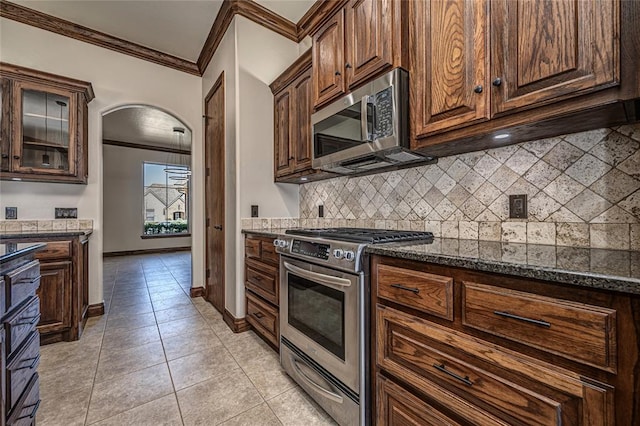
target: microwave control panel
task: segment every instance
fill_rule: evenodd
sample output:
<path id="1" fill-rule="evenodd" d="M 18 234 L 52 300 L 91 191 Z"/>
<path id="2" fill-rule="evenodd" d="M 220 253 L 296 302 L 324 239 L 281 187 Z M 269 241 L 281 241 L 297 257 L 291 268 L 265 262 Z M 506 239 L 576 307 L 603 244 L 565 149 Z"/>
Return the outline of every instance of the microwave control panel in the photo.
<path id="1" fill-rule="evenodd" d="M 388 87 L 388 88 L 379 92 L 375 96 L 375 112 L 374 131 L 376 139 L 392 136 L 394 128 L 393 117 L 393 87 Z"/>

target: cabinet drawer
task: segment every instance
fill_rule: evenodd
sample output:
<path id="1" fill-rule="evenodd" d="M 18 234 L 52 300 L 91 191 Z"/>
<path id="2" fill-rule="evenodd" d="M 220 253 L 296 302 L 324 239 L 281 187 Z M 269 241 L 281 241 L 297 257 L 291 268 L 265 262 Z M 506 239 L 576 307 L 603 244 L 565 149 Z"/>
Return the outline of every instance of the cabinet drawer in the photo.
<path id="1" fill-rule="evenodd" d="M 279 254 L 275 251 L 275 247 L 272 240 L 263 240 L 261 243 L 261 257 L 263 261 L 277 265 L 279 264 Z"/>
<path id="2" fill-rule="evenodd" d="M 39 285 L 40 274 L 39 261 L 35 260 L 11 272 L 5 276 L 6 283 L 5 296 L 6 312 L 18 305 L 36 292 Z"/>
<path id="3" fill-rule="evenodd" d="M 262 297 L 278 306 L 279 285 L 277 270 L 270 266 L 251 261 L 248 258 L 245 263 L 245 281 L 246 287 L 253 291 Z"/>
<path id="4" fill-rule="evenodd" d="M 453 320 L 453 278 L 449 277 L 416 271 L 382 264 L 378 264 L 377 269 L 378 297 L 382 298 L 410 307 L 414 308 L 444 319 Z"/>
<path id="5" fill-rule="evenodd" d="M 46 248 L 36 253 L 35 257 L 40 260 L 44 260 L 65 259 L 71 257 L 72 243 L 71 241 L 55 241 L 53 242 L 47 242 Z"/>
<path id="6" fill-rule="evenodd" d="M 18 348 L 29 334 L 36 329 L 36 325 L 40 319 L 39 306 L 39 298 L 35 295 L 29 302 L 6 318 L 4 321 L 6 333 L 6 351 L 8 363 L 12 360 L 15 355 L 14 351 Z"/>
<path id="7" fill-rule="evenodd" d="M 247 300 L 246 313 L 247 321 L 261 333 L 264 336 L 276 346 L 279 346 L 279 315 L 278 310 L 257 298 L 247 291 L 246 296 Z"/>
<path id="8" fill-rule="evenodd" d="M 462 424 L 455 420 L 386 377 L 377 374 L 377 412 L 376 419 L 379 426 L 409 425 L 439 425 L 458 426 Z M 454 407 L 456 412 L 469 424 L 493 426 L 497 425 L 508 426 L 508 424 L 485 412 L 478 407 L 471 404 L 442 388 L 438 388 L 436 392 L 428 395 L 438 402 L 445 401 Z"/>
<path id="9" fill-rule="evenodd" d="M 615 373 L 617 367 L 616 344 L 616 311 L 610 309 L 573 302 L 469 282 L 463 282 L 463 324 L 467 326 L 550 352 Z"/>
<path id="10" fill-rule="evenodd" d="M 9 414 L 7 422 L 7 426 L 29 426 L 35 423 L 36 417 L 36 413 L 39 407 L 41 401 L 39 397 L 39 378 L 37 372 L 27 386 L 27 388 L 22 396 L 14 408 Z"/>
<path id="11" fill-rule="evenodd" d="M 376 312 L 377 330 L 376 360 L 380 367 L 397 376 L 421 391 L 427 397 L 439 393 L 438 389 L 442 388 L 510 424 L 541 425 L 558 425 L 571 424 L 577 418 L 597 420 L 588 424 L 613 425 L 613 389 L 607 385 L 585 378 L 578 374 L 556 367 L 464 334 L 378 304 Z M 457 413 L 454 402 L 445 398 L 437 402 Z"/>
<path id="12" fill-rule="evenodd" d="M 32 376 L 36 373 L 40 358 L 39 350 L 40 340 L 38 331 L 34 331 L 27 339 L 26 343 L 7 366 L 6 372 L 7 410 L 13 408 L 22 394 Z"/>
<path id="13" fill-rule="evenodd" d="M 246 237 L 245 242 L 245 253 L 246 257 L 259 259 L 261 255 L 260 252 L 260 241 L 261 240 L 249 237 Z"/>

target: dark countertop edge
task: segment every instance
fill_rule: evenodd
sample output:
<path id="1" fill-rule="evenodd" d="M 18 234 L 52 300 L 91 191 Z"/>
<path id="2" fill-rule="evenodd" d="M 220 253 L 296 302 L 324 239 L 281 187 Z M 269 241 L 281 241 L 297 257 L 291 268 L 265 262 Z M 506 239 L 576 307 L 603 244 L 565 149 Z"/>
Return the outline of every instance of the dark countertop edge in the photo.
<path id="1" fill-rule="evenodd" d="M 28 247 L 18 250 L 14 252 L 5 254 L 0 257 L 0 265 L 14 259 L 34 252 L 42 249 L 46 247 L 46 243 L 35 243 Z"/>
<path id="2" fill-rule="evenodd" d="M 0 240 L 10 239 L 33 238 L 63 237 L 70 236 L 88 236 L 92 234 L 94 230 L 53 230 L 51 231 L 32 231 L 0 232 Z"/>
<path id="3" fill-rule="evenodd" d="M 295 229 L 293 228 L 270 228 L 268 229 L 242 229 L 241 232 L 243 234 L 252 235 L 256 235 L 268 237 L 272 237 L 274 238 L 285 233 L 289 229 Z"/>
<path id="4" fill-rule="evenodd" d="M 572 285 L 578 287 L 598 289 L 623 293 L 640 295 L 640 279 L 585 272 L 557 269 L 543 266 L 529 265 L 521 265 L 505 262 L 467 257 L 438 254 L 420 253 L 401 250 L 396 247 L 368 246 L 364 249 L 366 253 L 436 264 L 515 276 Z"/>

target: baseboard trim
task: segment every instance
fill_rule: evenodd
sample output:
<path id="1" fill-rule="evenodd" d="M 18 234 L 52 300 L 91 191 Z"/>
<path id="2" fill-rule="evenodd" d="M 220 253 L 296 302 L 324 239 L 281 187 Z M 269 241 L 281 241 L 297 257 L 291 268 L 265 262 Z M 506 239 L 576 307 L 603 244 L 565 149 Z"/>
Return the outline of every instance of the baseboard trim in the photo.
<path id="1" fill-rule="evenodd" d="M 87 311 L 87 317 L 94 317 L 104 315 L 105 311 L 104 304 L 102 301 L 101 303 L 89 305 Z"/>
<path id="2" fill-rule="evenodd" d="M 103 252 L 103 258 L 110 257 L 125 256 L 146 254 L 169 253 L 183 251 L 191 251 L 191 247 L 174 247 L 172 248 L 157 248 L 153 249 L 133 250 L 126 251 L 108 252 Z"/>
<path id="3" fill-rule="evenodd" d="M 225 309 L 223 315 L 223 319 L 225 322 L 231 329 L 235 333 L 239 333 L 247 331 L 251 329 L 250 325 L 245 318 L 238 319 L 233 316 L 229 311 Z"/>
<path id="4" fill-rule="evenodd" d="M 190 297 L 193 298 L 200 297 L 204 297 L 205 293 L 205 288 L 203 287 L 193 287 L 191 288 L 190 289 Z"/>

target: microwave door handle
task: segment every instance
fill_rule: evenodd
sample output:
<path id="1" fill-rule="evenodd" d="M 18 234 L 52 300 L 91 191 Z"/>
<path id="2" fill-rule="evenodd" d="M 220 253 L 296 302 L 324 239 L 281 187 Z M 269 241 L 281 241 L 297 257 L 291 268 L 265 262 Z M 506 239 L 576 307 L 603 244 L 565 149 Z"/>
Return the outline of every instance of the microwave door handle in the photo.
<path id="1" fill-rule="evenodd" d="M 317 283 L 330 286 L 334 286 L 347 287 L 351 286 L 351 280 L 310 271 L 301 268 L 291 264 L 285 261 L 284 264 L 285 269 L 298 275 L 301 277 Z"/>
<path id="2" fill-rule="evenodd" d="M 364 141 L 368 142 L 372 142 L 373 140 L 372 134 L 369 132 L 368 113 L 368 107 L 371 102 L 370 101 L 371 97 L 368 95 L 362 96 L 361 105 L 361 131 L 364 138 Z"/>

